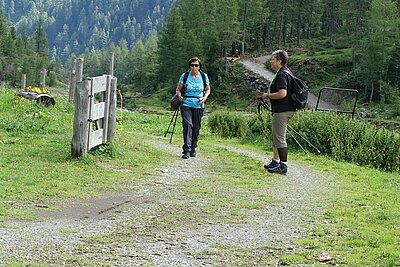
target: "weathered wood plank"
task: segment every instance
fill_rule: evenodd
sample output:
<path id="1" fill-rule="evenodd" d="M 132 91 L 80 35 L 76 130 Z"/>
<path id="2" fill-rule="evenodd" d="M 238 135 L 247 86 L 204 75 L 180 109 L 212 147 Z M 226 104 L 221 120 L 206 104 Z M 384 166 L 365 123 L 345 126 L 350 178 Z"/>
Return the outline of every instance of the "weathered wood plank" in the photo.
<path id="1" fill-rule="evenodd" d="M 110 96 L 108 118 L 107 140 L 107 142 L 113 142 L 115 137 L 116 120 L 117 100 L 117 78 L 113 76 L 112 75 L 110 89 Z"/>
<path id="2" fill-rule="evenodd" d="M 88 97 L 89 99 L 90 82 L 87 80 L 81 82 L 77 82 L 74 101 L 75 105 L 75 109 L 73 131 L 73 137 L 71 143 L 71 153 L 73 158 L 79 158 L 86 155 L 88 150 L 87 146 L 88 142 L 89 123 L 88 119 L 89 109 Z"/>
<path id="3" fill-rule="evenodd" d="M 104 76 L 92 77 L 90 79 L 92 82 L 92 95 L 95 95 L 96 93 L 103 92 L 107 90 L 107 86 L 108 76 L 110 75 L 102 75 Z"/>
<path id="4" fill-rule="evenodd" d="M 103 138 L 104 130 L 102 129 L 98 129 L 100 130 L 93 131 L 90 133 L 88 145 L 88 150 L 92 149 L 92 148 L 97 146 L 103 144 Z"/>
<path id="5" fill-rule="evenodd" d="M 90 113 L 89 118 L 90 119 L 94 121 L 104 117 L 105 113 L 105 102 L 102 102 L 94 104 Z"/>

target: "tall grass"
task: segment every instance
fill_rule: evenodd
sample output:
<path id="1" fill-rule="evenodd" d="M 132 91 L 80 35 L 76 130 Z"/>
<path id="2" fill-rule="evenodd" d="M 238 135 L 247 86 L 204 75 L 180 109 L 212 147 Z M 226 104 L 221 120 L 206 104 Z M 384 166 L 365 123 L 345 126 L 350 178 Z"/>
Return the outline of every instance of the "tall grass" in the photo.
<path id="1" fill-rule="evenodd" d="M 354 163 L 363 166 L 367 166 L 377 168 L 386 171 L 396 172 L 400 171 L 400 134 L 381 128 L 375 126 L 366 122 L 361 122 L 349 119 L 348 116 L 324 112 L 298 112 L 290 121 L 290 127 L 294 129 L 307 139 L 311 143 L 320 150 L 323 155 L 329 156 L 337 160 L 341 160 Z M 211 131 L 223 137 L 233 137 L 264 140 L 271 134 L 271 114 L 262 115 L 254 115 L 249 118 L 242 115 L 222 111 L 214 114 L 210 118 L 210 122 Z M 288 142 L 294 147 L 298 146 L 293 139 L 288 136 Z M 307 143 L 302 142 L 304 146 L 307 147 Z M 303 141 L 299 137 L 298 141 Z"/>

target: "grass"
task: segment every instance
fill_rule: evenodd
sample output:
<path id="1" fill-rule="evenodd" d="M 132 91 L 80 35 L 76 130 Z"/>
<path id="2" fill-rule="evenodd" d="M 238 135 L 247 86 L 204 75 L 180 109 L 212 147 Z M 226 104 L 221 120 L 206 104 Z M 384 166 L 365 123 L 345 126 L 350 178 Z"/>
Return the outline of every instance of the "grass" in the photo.
<path id="1" fill-rule="evenodd" d="M 337 192 L 331 200 L 330 205 L 324 216 L 327 220 L 327 224 L 322 226 L 307 239 L 299 241 L 300 245 L 312 248 L 312 253 L 321 254 L 326 251 L 335 256 L 335 263 L 347 266 L 399 266 L 400 260 L 400 236 L 399 232 L 400 226 L 398 219 L 400 215 L 400 182 L 398 173 L 386 173 L 376 170 L 359 167 L 346 163 L 333 162 L 325 158 L 319 158 L 319 161 L 313 161 L 310 165 L 325 172 L 335 174 L 337 182 Z"/>
<path id="2" fill-rule="evenodd" d="M 109 151 L 116 151 L 108 153 L 91 153 L 85 158 L 78 161 L 71 158 L 70 145 L 72 134 L 73 107 L 59 99 L 56 107 L 46 108 L 35 103 L 15 97 L 12 91 L 2 89 L 0 93 L 6 98 L 0 107 L 0 143 L 2 154 L 0 161 L 0 221 L 8 217 L 15 217 L 19 219 L 26 219 L 33 218 L 34 211 L 38 204 L 56 201 L 61 201 L 65 198 L 73 198 L 97 195 L 106 190 L 128 190 L 135 186 L 136 182 L 146 178 L 153 168 L 167 159 L 160 156 L 159 150 L 144 143 L 128 129 L 123 129 L 123 125 L 119 125 L 117 141 Z M 115 172 L 119 169 L 130 169 L 133 173 Z M 139 121 L 143 126 L 145 119 L 140 119 Z M 34 114 L 46 114 L 46 116 L 38 116 Z M 133 174 L 137 181 L 132 181 Z"/>
<path id="3" fill-rule="evenodd" d="M 349 73 L 352 68 L 352 53 L 351 48 L 339 49 L 335 49 L 325 49 L 322 51 L 309 54 L 292 55 L 290 61 L 296 74 L 305 79 L 310 89 L 314 94 L 318 94 L 319 90 L 323 87 L 339 87 L 336 81 L 340 81 L 343 77 L 343 73 Z"/>
<path id="4" fill-rule="evenodd" d="M 119 121 L 115 142 L 80 160 L 71 159 L 70 144 L 72 133 L 73 107 L 62 99 L 56 99 L 56 106 L 47 108 L 19 98 L 10 90 L 0 89 L 0 96 L 3 100 L 0 104 L 0 222 L 9 218 L 34 219 L 36 211 L 42 204 L 52 206 L 73 198 L 98 195 L 107 190 L 134 190 L 138 186 L 149 181 L 151 174 L 157 166 L 171 165 L 171 157 L 167 152 L 146 144 L 143 139 L 163 136 L 173 113 L 160 109 L 154 111 L 117 113 Z M 400 178 L 398 173 L 387 173 L 321 157 L 291 152 L 291 158 L 310 168 L 335 177 L 334 192 L 323 215 L 323 224 L 313 226 L 308 237 L 296 241 L 299 250 L 281 250 L 277 248 L 260 247 L 256 251 L 216 245 L 196 257 L 211 255 L 228 260 L 225 266 L 267 266 L 273 263 L 277 254 L 283 266 L 295 266 L 299 264 L 318 265 L 316 257 L 325 253 L 334 256 L 332 264 L 344 266 L 399 266 L 400 258 Z M 75 249 L 99 253 L 101 246 L 130 245 L 135 235 L 151 238 L 158 234 L 168 239 L 168 233 L 179 231 L 191 225 L 206 224 L 215 221 L 226 224 L 239 224 L 246 220 L 249 211 L 262 209 L 277 201 L 265 193 L 263 189 L 276 186 L 281 176 L 269 176 L 267 180 L 259 161 L 225 150 L 220 145 L 228 145 L 264 153 L 266 148 L 257 144 L 230 139 L 221 139 L 212 135 L 205 119 L 200 140 L 203 155 L 210 159 L 212 175 L 199 179 L 188 180 L 181 185 L 181 195 L 167 200 L 163 209 L 151 209 L 135 218 L 143 221 L 144 228 L 124 228 L 129 230 L 83 239 L 84 245 Z M 94 261 L 73 256 L 68 260 L 72 263 L 92 265 Z M 181 144 L 181 128 L 179 120 L 172 144 Z M 25 266 L 23 262 L 15 261 L 7 266 Z M 130 173 L 114 171 L 122 169 L 131 171 Z M 63 233 L 67 234 L 71 231 L 64 228 Z M 31 266 L 46 266 L 44 263 Z M 148 266 L 153 266 L 149 258 Z"/>

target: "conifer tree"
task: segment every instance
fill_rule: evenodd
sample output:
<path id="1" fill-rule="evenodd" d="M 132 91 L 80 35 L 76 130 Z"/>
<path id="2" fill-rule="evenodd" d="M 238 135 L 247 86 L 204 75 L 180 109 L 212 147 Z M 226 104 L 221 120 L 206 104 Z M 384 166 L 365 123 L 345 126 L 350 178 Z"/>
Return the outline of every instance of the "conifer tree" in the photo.
<path id="1" fill-rule="evenodd" d="M 48 42 L 44 26 L 44 21 L 42 17 L 41 16 L 37 22 L 34 40 L 35 41 L 36 53 L 41 57 L 46 57 L 48 54 Z"/>
<path id="2" fill-rule="evenodd" d="M 185 49 L 185 37 L 186 39 L 182 18 L 177 7 L 174 7 L 171 11 L 163 29 L 160 35 L 159 44 L 158 46 L 159 50 L 159 55 L 160 69 L 159 73 L 160 75 L 161 81 L 166 81 L 170 83 L 170 85 L 175 83 L 179 77 L 180 73 L 182 73 L 186 68 L 186 61 L 188 60 L 183 52 Z"/>
<path id="3" fill-rule="evenodd" d="M 143 93 L 147 93 L 145 89 L 145 80 L 146 72 L 145 65 L 146 67 L 145 54 L 145 49 L 143 44 L 141 40 L 140 40 L 138 41 L 137 41 L 133 48 L 132 48 L 130 57 L 131 59 L 131 81 L 134 86 L 135 86 L 134 91 Z"/>
<path id="4" fill-rule="evenodd" d="M 231 47 L 231 45 L 239 41 L 239 34 L 240 30 L 238 20 L 237 21 L 239 8 L 237 2 L 238 1 L 226 0 L 221 0 L 217 2 L 217 15 L 218 13 L 216 24 L 219 31 L 219 46 L 222 52 L 221 56 L 226 57 L 227 55 L 228 47 Z"/>
<path id="5" fill-rule="evenodd" d="M 380 102 L 382 98 L 382 82 L 386 81 L 390 55 L 392 55 L 395 50 L 395 42 L 398 37 L 398 18 L 396 4 L 390 0 L 373 0 L 369 13 L 368 24 L 370 31 L 363 39 L 363 50 L 364 52 L 359 65 L 358 72 L 360 79 L 364 82 L 365 90 L 365 95 L 369 97 L 369 102 L 375 101 Z"/>
<path id="6" fill-rule="evenodd" d="M 246 1 L 239 1 L 239 18 L 241 22 L 241 27 L 240 25 L 241 33 L 241 50 L 244 55 L 245 52 L 245 44 L 252 49 L 261 49 L 263 45 L 263 36 L 264 26 L 268 11 L 265 6 L 265 2 L 261 0 L 250 0 Z"/>

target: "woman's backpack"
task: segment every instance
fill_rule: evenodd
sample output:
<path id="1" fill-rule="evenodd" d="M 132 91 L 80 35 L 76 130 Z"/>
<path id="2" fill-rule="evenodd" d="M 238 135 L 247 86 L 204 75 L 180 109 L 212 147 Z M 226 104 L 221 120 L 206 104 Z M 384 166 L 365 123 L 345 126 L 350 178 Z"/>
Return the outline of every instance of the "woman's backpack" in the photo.
<path id="1" fill-rule="evenodd" d="M 288 73 L 292 78 L 291 88 L 291 92 L 292 92 L 290 97 L 292 101 L 293 106 L 297 109 L 302 109 L 306 106 L 308 97 L 308 87 L 306 83 L 301 79 L 295 76 L 289 71 L 284 70 L 284 72 Z"/>

